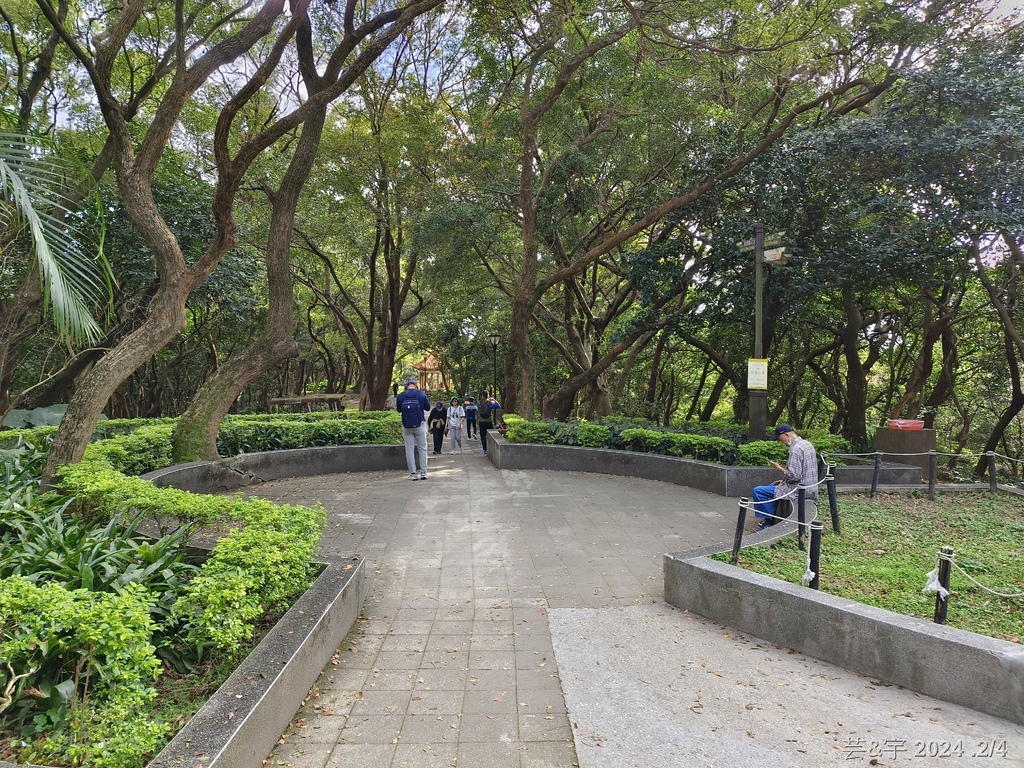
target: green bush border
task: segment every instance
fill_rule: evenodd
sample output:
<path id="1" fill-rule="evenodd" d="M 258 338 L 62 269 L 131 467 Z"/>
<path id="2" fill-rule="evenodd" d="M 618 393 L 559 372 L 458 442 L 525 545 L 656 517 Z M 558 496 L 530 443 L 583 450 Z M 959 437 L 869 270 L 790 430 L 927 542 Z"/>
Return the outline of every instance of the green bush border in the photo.
<path id="1" fill-rule="evenodd" d="M 231 531 L 220 538 L 172 611 L 187 642 L 197 649 L 215 648 L 227 655 L 235 654 L 260 617 L 309 585 L 317 567 L 312 560 L 327 517 L 323 508 L 276 504 L 266 500 L 196 494 L 172 488 L 159 488 L 136 475 L 171 465 L 171 439 L 176 420 L 104 421 L 98 433 L 113 435 L 89 445 L 81 463 L 60 467 L 54 479 L 54 494 L 75 498 L 68 511 L 103 523 L 117 517 L 129 521 L 141 516 L 171 527 L 187 522 Z M 167 727 L 148 718 L 148 707 L 155 693 L 151 681 L 160 664 L 152 643 L 154 627 L 147 615 L 152 596 L 136 586 L 118 595 L 65 589 L 61 584 L 34 585 L 11 579 L 0 586 L 0 650 L 18 669 L 33 667 L 33 654 L 59 641 L 68 644 L 68 652 L 82 655 L 88 668 L 112 682 L 107 688 L 94 688 L 94 698 L 79 707 L 70 732 L 33 745 L 39 755 L 104 768 L 138 765 L 161 745 Z M 277 436 L 280 443 L 346 444 L 396 442 L 398 413 L 384 412 L 357 418 L 338 418 L 338 414 L 306 414 L 238 417 L 227 424 L 227 433 L 252 441 L 256 450 L 260 436 Z M 117 642 L 111 653 L 81 633 L 90 627 L 103 627 Z M 44 440 L 55 428 L 9 431 L 29 440 Z M 86 648 L 74 646 L 81 634 Z M 70 631 L 76 621 L 81 627 L 77 633 Z"/>
<path id="2" fill-rule="evenodd" d="M 601 424 L 591 424 L 583 420 L 574 422 L 532 421 L 513 415 L 505 415 L 506 439 L 513 443 L 568 445 L 632 451 L 680 457 L 734 466 L 767 466 L 769 461 L 786 462 L 788 454 L 786 447 L 776 440 L 741 442 L 742 427 L 731 422 L 684 423 L 679 430 L 663 428 L 644 420 L 621 417 L 606 417 Z M 800 434 L 812 442 L 819 453 L 842 453 L 851 451 L 849 441 L 821 430 L 806 430 Z"/>

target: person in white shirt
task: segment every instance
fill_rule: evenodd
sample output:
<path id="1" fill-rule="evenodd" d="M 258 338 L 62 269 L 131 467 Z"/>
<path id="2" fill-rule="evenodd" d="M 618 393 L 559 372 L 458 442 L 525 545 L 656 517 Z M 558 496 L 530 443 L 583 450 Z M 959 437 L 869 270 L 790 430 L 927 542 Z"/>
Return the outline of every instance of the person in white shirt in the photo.
<path id="1" fill-rule="evenodd" d="M 453 397 L 447 410 L 447 426 L 450 442 L 451 454 L 454 455 L 456 446 L 458 447 L 459 453 L 463 453 L 462 433 L 466 414 L 464 409 L 460 404 L 458 398 Z"/>

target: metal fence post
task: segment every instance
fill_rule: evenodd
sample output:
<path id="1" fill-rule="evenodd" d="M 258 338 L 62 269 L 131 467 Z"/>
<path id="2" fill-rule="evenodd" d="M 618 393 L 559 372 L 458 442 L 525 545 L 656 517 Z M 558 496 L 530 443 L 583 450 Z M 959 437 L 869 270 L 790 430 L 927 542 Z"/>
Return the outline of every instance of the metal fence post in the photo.
<path id="1" fill-rule="evenodd" d="M 810 569 L 814 574 L 809 586 L 816 591 L 819 587 L 820 561 L 820 552 L 823 529 L 823 525 L 820 521 L 815 521 L 810 524 Z"/>
<path id="2" fill-rule="evenodd" d="M 946 546 L 941 548 L 942 556 L 939 558 L 938 579 L 941 586 L 948 594 L 950 582 L 951 564 L 950 558 L 952 558 L 954 552 L 951 547 Z M 944 599 L 940 593 L 936 593 L 936 602 L 933 623 L 945 624 L 947 616 L 948 606 L 948 596 Z"/>
<path id="3" fill-rule="evenodd" d="M 738 565 L 739 553 L 742 545 L 742 541 L 745 525 L 746 513 L 749 502 L 749 498 L 745 497 L 740 497 L 737 522 L 732 553 L 730 561 L 732 565 Z"/>
<path id="4" fill-rule="evenodd" d="M 929 489 L 929 499 L 934 501 L 935 497 L 935 491 L 937 475 L 937 454 L 935 450 L 930 450 L 929 453 L 928 479 Z"/>
<path id="5" fill-rule="evenodd" d="M 836 464 L 827 464 L 826 481 L 826 486 L 834 534 L 841 535 L 837 495 L 836 482 L 834 472 Z"/>
<path id="6" fill-rule="evenodd" d="M 876 496 L 880 475 L 882 459 L 882 455 L 879 451 L 875 453 L 874 463 L 870 493 L 870 497 L 873 498 Z"/>
<path id="7" fill-rule="evenodd" d="M 798 490 L 798 501 L 797 505 L 798 519 L 798 537 L 797 539 L 798 547 L 801 551 L 805 551 L 805 544 L 804 540 L 805 532 L 805 500 L 806 490 L 801 486 Z"/>
<path id="8" fill-rule="evenodd" d="M 988 475 L 990 492 L 994 493 L 997 492 L 996 464 L 995 455 L 993 452 L 988 452 L 987 454 L 988 464 Z"/>

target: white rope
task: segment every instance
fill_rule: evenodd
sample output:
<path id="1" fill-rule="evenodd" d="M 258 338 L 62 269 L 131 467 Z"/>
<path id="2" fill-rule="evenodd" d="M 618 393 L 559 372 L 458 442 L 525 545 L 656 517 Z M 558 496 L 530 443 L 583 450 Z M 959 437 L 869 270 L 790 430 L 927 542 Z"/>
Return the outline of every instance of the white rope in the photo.
<path id="1" fill-rule="evenodd" d="M 979 582 L 961 567 L 951 560 L 950 559 L 951 564 L 960 572 L 979 588 L 984 591 L 1001 598 L 1014 599 L 1024 598 L 1024 593 L 1012 594 L 1002 593 L 987 587 Z"/>
<path id="2" fill-rule="evenodd" d="M 1018 463 L 1024 463 L 1024 460 L 1011 457 L 996 453 L 991 454 L 996 457 L 1001 458 L 1007 461 Z"/>
<path id="3" fill-rule="evenodd" d="M 938 593 L 941 599 L 946 600 L 950 592 L 939 584 L 938 571 L 939 561 L 946 560 L 970 581 L 983 591 L 1001 598 L 1012 599 L 1024 598 L 1024 593 L 1012 594 L 996 591 L 980 583 L 955 562 L 955 554 L 940 552 L 936 557 L 936 568 L 928 573 L 926 586 L 922 590 L 923 594 L 931 594 Z"/>
<path id="4" fill-rule="evenodd" d="M 934 452 L 930 451 L 913 453 L 903 453 L 891 451 L 877 451 L 868 453 L 821 453 L 822 456 L 841 458 L 873 458 L 880 455 L 889 456 L 904 456 L 908 457 L 919 456 L 928 456 L 933 454 L 937 456 L 953 457 L 965 459 L 968 458 L 981 458 L 990 454 L 984 453 L 968 453 Z M 993 455 L 1000 456 L 1000 454 L 994 454 Z"/>

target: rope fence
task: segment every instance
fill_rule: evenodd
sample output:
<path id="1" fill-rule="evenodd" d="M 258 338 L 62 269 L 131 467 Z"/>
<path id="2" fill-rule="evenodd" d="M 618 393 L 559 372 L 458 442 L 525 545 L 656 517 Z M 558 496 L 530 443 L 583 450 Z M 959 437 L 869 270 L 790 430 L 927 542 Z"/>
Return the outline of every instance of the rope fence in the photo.
<path id="1" fill-rule="evenodd" d="M 955 460 L 962 459 L 988 459 L 986 472 L 991 492 L 995 493 L 998 489 L 996 458 L 1000 458 L 1012 463 L 1024 464 L 1024 460 L 1016 459 L 995 452 L 973 453 L 942 453 L 935 451 L 908 453 L 885 451 L 876 451 L 869 453 L 821 453 L 821 459 L 826 462 L 830 459 L 862 459 L 873 458 L 874 462 L 870 493 L 871 499 L 876 496 L 882 468 L 882 457 L 928 457 L 928 489 L 930 499 L 934 501 L 937 482 L 937 472 L 938 456 L 949 457 Z"/>
<path id="2" fill-rule="evenodd" d="M 806 549 L 807 554 L 805 571 L 801 579 L 803 585 L 818 590 L 820 569 L 820 549 L 823 527 L 818 518 L 817 503 L 810 520 L 806 520 L 806 491 L 826 486 L 834 532 L 841 536 L 834 472 L 836 464 L 828 459 L 867 456 L 876 458 L 876 481 L 881 452 L 866 454 L 820 454 L 825 467 L 824 475 L 816 484 L 800 485 L 770 500 L 758 501 L 745 497 L 740 499 L 731 564 L 738 565 L 748 510 L 763 519 L 770 519 L 776 522 L 792 518 L 792 509 L 785 516 L 765 511 L 764 507 L 783 501 L 795 504 L 797 515 L 797 545 L 800 550 L 805 550 L 803 538 L 806 530 L 810 529 L 810 547 Z M 935 623 L 945 623 L 948 609 L 951 571 L 955 569 L 977 588 L 990 595 L 1003 599 L 1024 599 L 1024 592 L 1018 593 L 996 590 L 981 583 L 956 562 L 952 548 L 943 547 L 936 557 L 936 567 L 927 574 L 923 594 L 936 594 Z M 932 468 L 938 455 L 966 458 L 970 454 L 941 454 L 934 452 L 885 455 L 918 456 L 930 456 Z M 972 455 L 976 458 L 989 457 L 990 478 L 994 478 L 994 460 L 999 454 L 990 452 Z M 930 473 L 930 498 L 934 499 L 934 470 Z M 872 483 L 872 493 L 874 497 L 877 482 Z"/>
<path id="3" fill-rule="evenodd" d="M 998 591 L 983 584 L 955 562 L 955 555 L 952 547 L 942 547 L 940 551 L 936 556 L 935 568 L 926 575 L 926 586 L 922 590 L 923 594 L 935 594 L 936 598 L 934 619 L 935 623 L 946 623 L 950 593 L 951 572 L 954 568 L 978 588 L 984 592 L 1003 599 L 1019 599 L 1024 598 L 1024 593 L 1010 593 Z"/>

